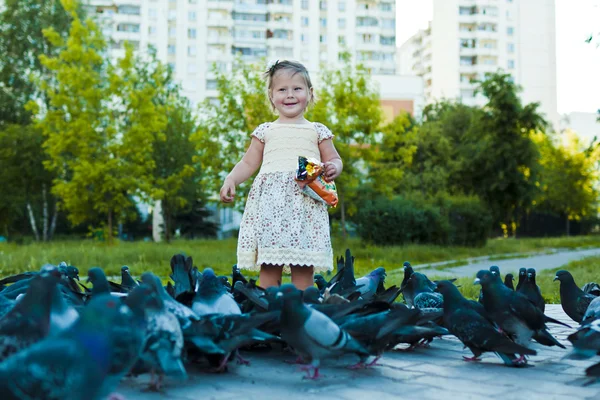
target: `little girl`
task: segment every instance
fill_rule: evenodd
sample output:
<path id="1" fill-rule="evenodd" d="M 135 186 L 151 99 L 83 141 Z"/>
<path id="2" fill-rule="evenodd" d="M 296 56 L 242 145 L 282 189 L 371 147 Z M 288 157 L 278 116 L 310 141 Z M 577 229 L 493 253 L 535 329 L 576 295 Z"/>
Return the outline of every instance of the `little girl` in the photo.
<path id="1" fill-rule="evenodd" d="M 276 62 L 266 73 L 269 102 L 279 115 L 277 121 L 260 124 L 252 134 L 252 141 L 246 153 L 226 178 L 220 192 L 221 201 L 228 203 L 234 200 L 235 188 L 251 176 L 261 167 L 249 193 L 240 227 L 237 252 L 237 266 L 242 269 L 260 269 L 260 283 L 262 287 L 278 286 L 281 282 L 283 269 L 291 269 L 292 283 L 299 289 L 303 290 L 312 285 L 314 271 L 332 270 L 333 262 L 327 206 L 305 195 L 294 178 L 299 156 L 319 159 L 325 166 L 325 178 L 329 181 L 336 179 L 342 171 L 342 161 L 332 142 L 333 134 L 323 124 L 310 122 L 303 117 L 307 107 L 314 101 L 312 84 L 307 69 L 300 63 L 289 61 Z"/>

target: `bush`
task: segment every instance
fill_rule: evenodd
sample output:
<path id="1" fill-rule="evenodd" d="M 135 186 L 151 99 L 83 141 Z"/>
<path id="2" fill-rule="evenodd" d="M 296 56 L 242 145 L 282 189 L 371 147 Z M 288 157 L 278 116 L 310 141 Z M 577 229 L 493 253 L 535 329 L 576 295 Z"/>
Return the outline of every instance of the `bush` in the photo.
<path id="1" fill-rule="evenodd" d="M 491 215 L 477 197 L 452 197 L 444 195 L 428 200 L 414 198 L 410 199 L 399 197 L 392 199 L 383 198 L 367 202 L 362 206 L 356 216 L 357 228 L 358 233 L 362 239 L 380 245 L 387 245 L 413 243 L 424 243 L 442 245 L 473 246 L 484 246 L 490 232 L 492 220 Z"/>

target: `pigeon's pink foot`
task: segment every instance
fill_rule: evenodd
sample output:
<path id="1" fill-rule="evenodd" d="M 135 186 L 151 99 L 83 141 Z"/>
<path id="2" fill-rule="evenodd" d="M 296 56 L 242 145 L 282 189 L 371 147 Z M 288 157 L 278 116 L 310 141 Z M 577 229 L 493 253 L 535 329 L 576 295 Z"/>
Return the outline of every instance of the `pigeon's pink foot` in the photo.
<path id="1" fill-rule="evenodd" d="M 295 359 L 297 360 L 286 360 L 285 362 L 289 364 L 298 364 L 302 365 L 306 364 L 302 358 L 302 357 L 299 356 Z"/>
<path id="2" fill-rule="evenodd" d="M 303 379 L 307 379 L 314 380 L 318 379 L 324 376 L 319 374 L 319 368 L 317 367 L 313 367 L 312 365 L 309 365 L 301 367 L 301 370 L 306 371 L 307 375 L 303 377 Z M 314 368 L 314 373 L 311 377 L 310 371 L 313 370 Z"/>
<path id="3" fill-rule="evenodd" d="M 223 356 L 223 358 L 220 363 L 217 367 L 211 370 L 212 372 L 217 373 L 222 373 L 227 371 L 227 367 L 229 356 L 229 354 L 227 354 Z"/>
<path id="4" fill-rule="evenodd" d="M 366 365 L 367 368 L 370 367 L 378 366 L 381 365 L 376 362 L 381 358 L 381 356 L 377 356 L 373 361 Z"/>
<path id="5" fill-rule="evenodd" d="M 361 361 L 358 362 L 358 363 L 348 366 L 347 368 L 352 370 L 363 369 L 367 367 L 367 365 Z"/>
<path id="6" fill-rule="evenodd" d="M 126 398 L 125 397 L 118 393 L 111 393 L 107 398 L 107 400 L 126 400 Z"/>
<path id="7" fill-rule="evenodd" d="M 482 360 L 476 356 L 470 357 L 471 358 L 463 356 L 463 360 L 469 362 L 479 362 Z"/>
<path id="8" fill-rule="evenodd" d="M 249 366 L 250 365 L 250 361 L 244 358 L 238 353 L 236 356 L 238 366 L 239 365 L 245 365 Z"/>
<path id="9" fill-rule="evenodd" d="M 526 360 L 525 355 L 521 355 L 520 357 L 512 361 L 514 365 L 515 364 L 526 364 L 527 362 L 527 358 Z"/>

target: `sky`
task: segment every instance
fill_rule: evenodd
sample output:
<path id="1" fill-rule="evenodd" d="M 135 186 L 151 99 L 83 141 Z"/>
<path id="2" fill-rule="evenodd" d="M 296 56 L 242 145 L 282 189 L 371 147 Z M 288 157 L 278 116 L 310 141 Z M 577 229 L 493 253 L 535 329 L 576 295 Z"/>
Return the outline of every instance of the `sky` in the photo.
<path id="1" fill-rule="evenodd" d="M 562 114 L 575 111 L 584 112 L 596 112 L 600 107 L 600 46 L 600 0 L 555 0 L 556 6 L 556 39 L 558 112 Z M 420 29 L 425 29 L 433 14 L 433 0 L 397 0 L 397 44 L 400 45 Z M 598 34 L 595 43 L 589 44 L 584 41 L 592 33 Z"/>

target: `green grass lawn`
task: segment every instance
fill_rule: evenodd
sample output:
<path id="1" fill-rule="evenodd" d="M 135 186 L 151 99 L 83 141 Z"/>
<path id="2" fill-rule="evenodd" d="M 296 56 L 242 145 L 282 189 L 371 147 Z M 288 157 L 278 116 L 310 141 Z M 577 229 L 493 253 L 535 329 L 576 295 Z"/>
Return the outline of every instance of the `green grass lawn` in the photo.
<path id="1" fill-rule="evenodd" d="M 195 264 L 201 269 L 210 266 L 219 274 L 230 274 L 231 267 L 236 261 L 236 239 L 214 240 L 175 241 L 171 243 L 119 242 L 112 245 L 91 241 L 67 241 L 24 245 L 0 244 L 0 277 L 28 270 L 37 270 L 45 263 L 57 263 L 64 261 L 78 267 L 84 276 L 89 267 L 101 266 L 108 275 L 118 275 L 122 265 L 128 265 L 134 274 L 138 275 L 145 271 L 151 271 L 165 278 L 170 271 L 169 262 L 172 255 L 180 252 L 193 257 Z M 600 236 L 583 236 L 577 237 L 523 239 L 497 239 L 489 240 L 486 246 L 480 248 L 422 245 L 414 245 L 382 247 L 367 244 L 357 239 L 342 240 L 334 239 L 333 244 L 335 256 L 343 255 L 346 248 L 350 248 L 356 259 L 355 264 L 357 277 L 381 265 L 389 270 L 400 268 L 406 259 L 415 265 L 450 260 L 463 260 L 470 257 L 516 253 L 520 255 L 532 252 L 558 248 L 600 247 Z"/>
<path id="2" fill-rule="evenodd" d="M 580 287 L 589 282 L 595 282 L 600 283 L 600 256 L 588 257 L 581 260 L 571 262 L 567 265 L 556 269 L 546 270 L 538 272 L 536 278 L 537 283 L 547 304 L 559 304 L 560 300 L 559 289 L 560 285 L 559 281 L 553 282 L 556 270 L 564 269 L 570 271 L 574 277 L 576 283 Z M 459 278 L 455 283 L 461 286 L 460 289 L 464 296 L 471 299 L 477 299 L 479 295 L 480 285 L 473 285 L 474 277 Z M 517 271 L 500 271 L 503 273 L 513 272 L 515 276 L 515 288 L 517 283 Z M 430 279 L 436 279 L 436 277 L 430 277 Z"/>

